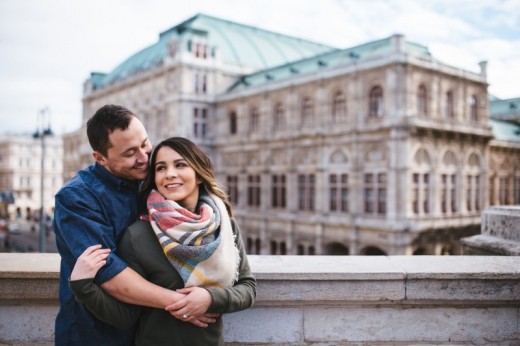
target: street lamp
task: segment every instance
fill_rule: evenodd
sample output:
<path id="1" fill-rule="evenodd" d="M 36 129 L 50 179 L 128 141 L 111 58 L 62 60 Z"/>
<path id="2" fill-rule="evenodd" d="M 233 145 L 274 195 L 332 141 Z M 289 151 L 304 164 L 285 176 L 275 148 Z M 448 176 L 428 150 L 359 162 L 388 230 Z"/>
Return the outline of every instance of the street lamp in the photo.
<path id="1" fill-rule="evenodd" d="M 36 131 L 33 135 L 33 138 L 40 139 L 41 147 L 41 156 L 40 187 L 40 213 L 39 246 L 39 252 L 42 253 L 46 252 L 45 246 L 46 242 L 45 222 L 44 203 L 44 178 L 45 174 L 44 170 L 45 156 L 45 137 L 53 135 L 50 125 L 50 111 L 48 107 L 46 107 L 38 111 L 37 122 L 37 127 Z M 49 123 L 46 129 L 45 124 L 46 120 Z"/>

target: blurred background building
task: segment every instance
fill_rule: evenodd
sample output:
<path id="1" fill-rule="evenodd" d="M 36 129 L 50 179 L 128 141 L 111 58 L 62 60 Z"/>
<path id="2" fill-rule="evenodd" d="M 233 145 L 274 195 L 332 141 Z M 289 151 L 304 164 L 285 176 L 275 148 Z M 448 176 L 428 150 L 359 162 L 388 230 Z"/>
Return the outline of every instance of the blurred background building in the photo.
<path id="1" fill-rule="evenodd" d="M 44 214 L 51 217 L 54 210 L 54 194 L 60 189 L 63 184 L 63 146 L 61 137 L 45 136 L 45 156 L 42 158 L 42 139 L 33 135 L 0 135 L 0 165 L 1 219 L 39 220 L 41 205 L 44 205 Z M 42 179 L 41 167 L 42 159 L 44 164 L 43 180 Z M 41 199 L 42 181 L 43 182 L 44 200 Z"/>
<path id="2" fill-rule="evenodd" d="M 185 136 L 197 142 L 210 154 L 219 180 L 227 186 L 249 254 L 381 255 L 460 254 L 459 238 L 479 233 L 481 211 L 490 205 L 520 204 L 520 99 L 496 100 L 487 93 L 486 61 L 480 62 L 480 74 L 450 66 L 435 59 L 425 45 L 410 42 L 400 34 L 347 49 L 341 49 L 205 15 L 199 14 L 161 33 L 157 42 L 130 57 L 109 73 L 92 73 L 84 85 L 82 128 L 64 136 L 63 180 L 67 180 L 92 160 L 85 129 L 86 120 L 100 107 L 109 103 L 125 105 L 141 117 L 153 142 L 172 136 Z"/>

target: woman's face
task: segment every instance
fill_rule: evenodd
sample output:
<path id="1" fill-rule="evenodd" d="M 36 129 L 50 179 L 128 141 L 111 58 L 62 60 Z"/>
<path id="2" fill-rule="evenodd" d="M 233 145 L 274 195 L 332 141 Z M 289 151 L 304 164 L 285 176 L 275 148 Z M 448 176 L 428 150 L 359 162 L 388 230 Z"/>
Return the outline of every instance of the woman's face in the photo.
<path id="1" fill-rule="evenodd" d="M 188 210 L 194 212 L 197 205 L 199 194 L 199 185 L 202 181 L 196 177 L 196 172 L 183 157 L 170 147 L 165 146 L 160 148 L 157 153 L 155 167 L 155 183 L 159 192 L 167 199 L 175 201 Z"/>

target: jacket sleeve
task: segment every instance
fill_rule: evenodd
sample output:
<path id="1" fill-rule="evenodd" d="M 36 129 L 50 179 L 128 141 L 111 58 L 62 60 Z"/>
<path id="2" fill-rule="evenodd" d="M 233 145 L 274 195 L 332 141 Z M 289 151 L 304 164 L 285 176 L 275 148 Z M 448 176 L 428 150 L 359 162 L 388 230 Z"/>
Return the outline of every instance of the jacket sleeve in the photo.
<path id="1" fill-rule="evenodd" d="M 83 304 L 99 319 L 104 322 L 121 329 L 128 329 L 135 325 L 139 318 L 143 307 L 126 303 L 119 300 L 113 297 L 96 284 L 93 279 L 82 279 L 84 280 L 69 281 L 69 285 L 74 294 L 77 301 Z M 131 232 L 127 229 L 119 243 L 118 252 L 127 253 L 135 253 L 134 242 L 133 244 Z"/>
<path id="2" fill-rule="evenodd" d="M 87 247 L 96 244 L 101 244 L 103 248 L 110 248 L 112 251 L 107 259 L 107 263 L 101 268 L 96 276 L 96 283 L 101 284 L 115 276 L 127 267 L 126 263 L 119 258 L 115 252 L 116 246 L 116 241 L 113 228 L 102 209 L 101 204 L 97 198 L 90 190 L 77 187 L 64 187 L 55 195 L 55 210 L 53 223 L 53 227 L 56 237 L 56 241 L 59 245 L 60 254 L 63 261 L 72 269 L 77 259 Z"/>
<path id="3" fill-rule="evenodd" d="M 210 287 L 206 288 L 212 296 L 213 302 L 207 312 L 214 313 L 230 313 L 246 309 L 252 306 L 256 297 L 256 280 L 251 272 L 244 246 L 237 223 L 232 219 L 233 232 L 235 233 L 235 241 L 241 258 L 239 268 L 239 279 L 232 287 L 224 288 L 216 288 Z"/>
<path id="4" fill-rule="evenodd" d="M 115 327 L 121 329 L 129 329 L 135 324 L 139 317 L 141 309 L 139 306 L 128 304 L 115 299 L 93 282 L 93 279 L 83 279 L 81 280 L 69 281 L 69 286 L 74 294 L 76 301 L 85 305 L 98 319 Z"/>

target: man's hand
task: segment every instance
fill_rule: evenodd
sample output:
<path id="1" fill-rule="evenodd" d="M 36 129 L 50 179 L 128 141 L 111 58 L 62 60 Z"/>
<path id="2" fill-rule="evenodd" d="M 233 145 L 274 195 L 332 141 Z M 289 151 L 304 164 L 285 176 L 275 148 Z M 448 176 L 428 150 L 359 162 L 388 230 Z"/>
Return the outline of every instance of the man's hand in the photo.
<path id="1" fill-rule="evenodd" d="M 94 278 L 97 273 L 102 266 L 106 264 L 106 260 L 111 250 L 109 249 L 101 249 L 101 245 L 94 245 L 87 248 L 78 258 L 70 276 L 71 281 L 90 278 Z"/>

